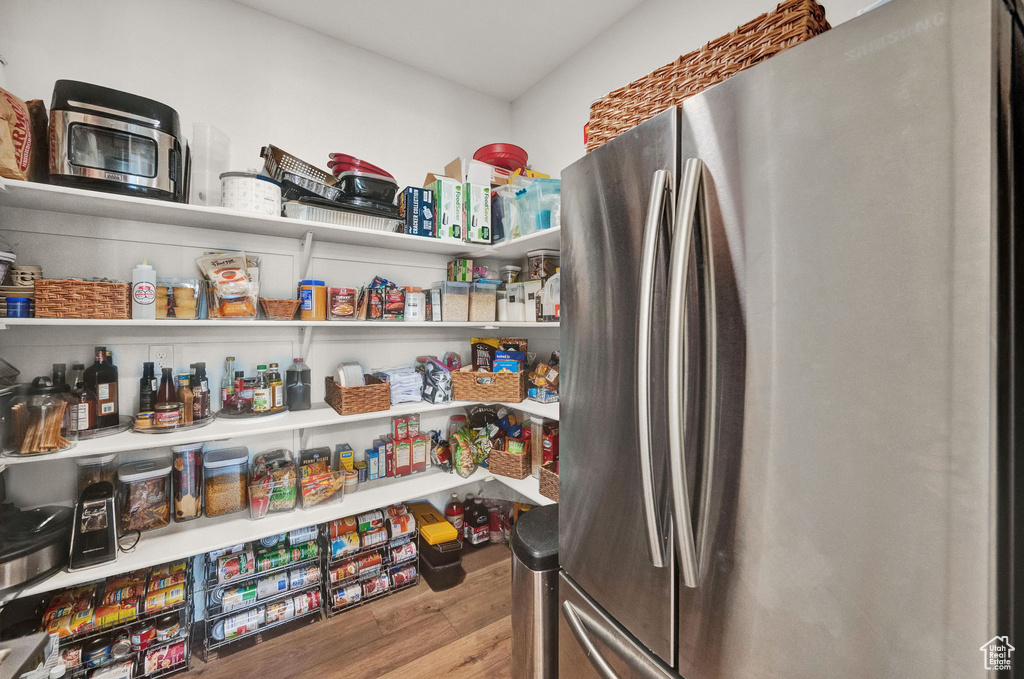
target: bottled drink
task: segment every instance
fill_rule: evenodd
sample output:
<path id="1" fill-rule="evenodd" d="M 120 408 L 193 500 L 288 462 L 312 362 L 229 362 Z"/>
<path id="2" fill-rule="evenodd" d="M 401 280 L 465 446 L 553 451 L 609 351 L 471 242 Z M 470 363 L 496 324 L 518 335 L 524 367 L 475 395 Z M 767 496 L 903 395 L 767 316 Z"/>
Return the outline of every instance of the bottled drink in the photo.
<path id="1" fill-rule="evenodd" d="M 178 380 L 177 401 L 183 404 L 183 409 L 181 419 L 182 424 L 192 424 L 194 416 L 194 398 L 190 383 L 190 373 L 179 373 Z"/>
<path id="2" fill-rule="evenodd" d="M 163 403 L 170 403 L 177 402 L 177 398 L 176 393 L 173 376 L 171 368 L 165 367 L 162 370 L 162 374 L 155 402 L 156 404 Z"/>
<path id="3" fill-rule="evenodd" d="M 285 393 L 284 384 L 277 363 L 271 363 L 267 374 L 267 378 L 270 389 L 270 409 L 274 411 L 283 409 L 285 402 Z"/>
<path id="4" fill-rule="evenodd" d="M 229 404 L 233 401 L 235 393 L 234 366 L 234 357 L 227 357 L 225 360 L 225 367 L 221 382 L 221 408 L 226 409 L 231 413 Z"/>
<path id="5" fill-rule="evenodd" d="M 468 540 L 469 536 L 469 522 L 470 516 L 474 503 L 474 494 L 468 493 L 463 504 L 463 525 L 462 536 L 464 540 Z"/>
<path id="6" fill-rule="evenodd" d="M 210 416 L 210 396 L 208 380 L 204 361 L 196 363 L 193 375 L 190 384 L 193 397 L 193 421 L 197 421 L 202 420 Z"/>
<path id="7" fill-rule="evenodd" d="M 487 508 L 483 504 L 481 498 L 475 498 L 471 513 L 466 516 L 466 520 L 469 528 L 468 539 L 469 543 L 476 546 L 487 544 L 490 539 L 490 514 Z"/>
<path id="8" fill-rule="evenodd" d="M 62 388 L 71 386 L 66 381 L 66 363 L 54 363 L 52 366 L 52 382 L 53 386 Z"/>
<path id="9" fill-rule="evenodd" d="M 311 408 L 311 372 L 309 367 L 302 358 L 295 358 L 292 365 L 286 370 L 286 381 L 287 403 L 290 410 L 307 410 Z"/>
<path id="10" fill-rule="evenodd" d="M 140 380 L 139 405 L 138 412 L 153 412 L 156 400 L 156 396 L 158 388 L 158 383 L 154 373 L 154 362 L 143 362 L 144 370 L 142 378 Z"/>
<path id="11" fill-rule="evenodd" d="M 252 403 L 252 394 L 245 384 L 244 371 L 235 371 L 235 397 L 237 406 L 235 412 L 240 413 L 247 413 L 251 411 Z"/>
<path id="12" fill-rule="evenodd" d="M 266 373 L 266 365 L 257 365 L 257 378 L 253 389 L 252 410 L 255 413 L 269 412 L 271 405 L 271 400 L 270 387 Z"/>
<path id="13" fill-rule="evenodd" d="M 75 363 L 72 370 L 72 376 L 75 381 L 75 387 L 71 393 L 74 404 L 72 405 L 74 418 L 77 422 L 77 431 L 84 431 L 96 428 L 97 401 L 95 393 L 87 387 L 84 381 L 84 365 Z"/>
<path id="14" fill-rule="evenodd" d="M 118 374 L 116 366 L 108 359 L 109 355 L 105 347 L 95 347 L 95 363 L 85 370 L 84 375 L 85 385 L 96 394 L 97 404 L 96 427 L 101 428 L 116 426 L 119 422 L 118 397 Z"/>
<path id="15" fill-rule="evenodd" d="M 464 517 L 464 509 L 462 504 L 458 499 L 457 493 L 453 493 L 450 500 L 445 507 L 445 514 L 446 518 L 461 536 L 463 531 Z"/>

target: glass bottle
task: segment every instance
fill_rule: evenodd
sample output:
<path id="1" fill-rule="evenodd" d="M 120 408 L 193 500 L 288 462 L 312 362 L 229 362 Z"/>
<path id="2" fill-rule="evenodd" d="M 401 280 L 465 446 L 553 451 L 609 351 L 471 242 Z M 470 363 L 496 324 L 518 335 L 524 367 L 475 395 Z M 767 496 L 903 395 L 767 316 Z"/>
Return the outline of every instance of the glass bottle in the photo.
<path id="1" fill-rule="evenodd" d="M 284 384 L 277 363 L 270 363 L 267 378 L 270 389 L 270 410 L 278 411 L 284 408 L 285 398 L 285 393 Z"/>
<path id="2" fill-rule="evenodd" d="M 194 413 L 193 405 L 194 401 L 193 393 L 190 384 L 190 373 L 180 373 L 178 376 L 177 401 L 183 404 L 183 409 L 181 419 L 182 424 L 189 424 L 193 423 Z"/>
<path id="3" fill-rule="evenodd" d="M 197 375 L 199 384 L 201 400 L 201 406 L 200 411 L 202 420 L 211 416 L 211 394 L 205 362 L 197 362 Z"/>
<path id="4" fill-rule="evenodd" d="M 286 370 L 286 380 L 287 402 L 289 410 L 307 410 L 311 408 L 311 372 L 309 367 L 302 358 L 295 358 L 292 365 Z"/>
<path id="5" fill-rule="evenodd" d="M 155 403 L 170 403 L 177 402 L 176 393 L 173 376 L 172 369 L 165 366 L 162 370 L 162 375 Z"/>
<path id="6" fill-rule="evenodd" d="M 253 389 L 252 410 L 255 413 L 261 413 L 268 412 L 271 406 L 270 397 L 270 387 L 266 373 L 266 365 L 257 365 L 257 378 Z"/>
<path id="7" fill-rule="evenodd" d="M 96 394 L 97 404 L 96 427 L 101 428 L 116 426 L 119 422 L 118 397 L 118 370 L 109 359 L 110 354 L 105 347 L 95 347 L 95 363 L 85 370 L 84 379 L 86 386 Z"/>
<path id="8" fill-rule="evenodd" d="M 252 394 L 246 387 L 244 375 L 244 371 L 239 370 L 235 372 L 235 392 L 236 408 L 234 412 L 241 414 L 252 412 Z"/>
<path id="9" fill-rule="evenodd" d="M 469 529 L 470 517 L 473 507 L 474 494 L 468 493 L 463 504 L 463 525 L 462 536 L 463 540 L 468 540 L 470 531 Z"/>
<path id="10" fill-rule="evenodd" d="M 72 378 L 75 382 L 75 386 L 71 393 L 74 402 L 73 409 L 73 416 L 77 421 L 77 430 L 81 432 L 96 428 L 97 399 L 95 393 L 87 387 L 84 381 L 84 366 L 80 364 L 75 364 L 72 369 Z"/>
<path id="11" fill-rule="evenodd" d="M 225 358 L 225 365 L 221 383 L 221 409 L 231 412 L 230 407 L 235 395 L 234 362 L 235 358 L 230 356 Z"/>
<path id="12" fill-rule="evenodd" d="M 66 363 L 54 363 L 52 366 L 52 382 L 53 386 L 62 388 L 65 387 L 70 387 L 66 379 Z"/>
<path id="13" fill-rule="evenodd" d="M 138 412 L 153 412 L 156 400 L 156 396 L 158 388 L 158 382 L 154 373 L 155 366 L 154 362 L 147 361 L 143 363 L 144 370 L 142 378 L 140 380 L 139 403 Z"/>

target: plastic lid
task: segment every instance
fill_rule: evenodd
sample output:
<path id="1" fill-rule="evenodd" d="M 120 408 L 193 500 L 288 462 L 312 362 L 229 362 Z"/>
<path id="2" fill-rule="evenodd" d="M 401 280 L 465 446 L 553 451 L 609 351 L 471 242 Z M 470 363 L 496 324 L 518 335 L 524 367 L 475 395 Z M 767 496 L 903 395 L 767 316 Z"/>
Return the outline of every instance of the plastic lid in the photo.
<path id="1" fill-rule="evenodd" d="M 204 443 L 190 443 L 192 444 L 187 444 L 172 446 L 171 447 L 172 452 L 177 453 L 188 452 L 203 448 Z"/>
<path id="2" fill-rule="evenodd" d="M 231 448 L 209 451 L 204 455 L 204 465 L 208 468 L 215 468 L 245 464 L 248 462 L 248 449 L 244 447 Z"/>
<path id="3" fill-rule="evenodd" d="M 543 249 L 539 250 L 527 251 L 527 257 L 542 256 L 553 256 L 557 257 L 561 254 L 559 250 Z"/>
<path id="4" fill-rule="evenodd" d="M 116 459 L 118 453 L 111 453 L 107 454 L 80 458 L 76 458 L 75 461 L 76 465 L 80 466 L 84 466 L 100 464 L 108 464 Z"/>
<path id="5" fill-rule="evenodd" d="M 6 298 L 8 302 L 25 302 L 27 303 L 31 301 L 30 298 L 20 297 L 8 297 Z"/>
<path id="6" fill-rule="evenodd" d="M 168 459 L 150 459 L 131 462 L 120 465 L 118 472 L 118 477 L 121 482 L 131 482 L 151 479 L 170 474 L 171 464 Z"/>
<path id="7" fill-rule="evenodd" d="M 500 267 L 500 271 L 520 271 L 523 269 L 519 266 L 511 265 L 505 265 Z"/>
<path id="8" fill-rule="evenodd" d="M 554 504 L 530 510 L 519 517 L 513 528 L 510 540 L 513 553 L 517 559 L 532 571 L 546 571 L 558 568 L 558 505 Z"/>
<path id="9" fill-rule="evenodd" d="M 301 280 L 299 284 L 300 286 L 304 285 L 321 286 L 326 286 L 325 281 L 321 280 L 305 279 L 307 280 Z"/>
<path id="10" fill-rule="evenodd" d="M 8 252 L 0 251 L 0 260 L 4 260 L 12 262 L 16 260 L 16 256 L 13 252 Z"/>

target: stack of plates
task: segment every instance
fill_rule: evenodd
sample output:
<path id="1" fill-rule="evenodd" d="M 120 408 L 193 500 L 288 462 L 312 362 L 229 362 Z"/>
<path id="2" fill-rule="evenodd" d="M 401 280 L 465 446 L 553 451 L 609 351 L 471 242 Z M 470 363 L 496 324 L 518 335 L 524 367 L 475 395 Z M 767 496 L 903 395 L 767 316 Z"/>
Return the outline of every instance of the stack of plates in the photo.
<path id="1" fill-rule="evenodd" d="M 30 316 L 35 316 L 34 286 L 0 286 L 0 317 L 7 317 L 6 297 L 24 297 L 30 299 Z"/>

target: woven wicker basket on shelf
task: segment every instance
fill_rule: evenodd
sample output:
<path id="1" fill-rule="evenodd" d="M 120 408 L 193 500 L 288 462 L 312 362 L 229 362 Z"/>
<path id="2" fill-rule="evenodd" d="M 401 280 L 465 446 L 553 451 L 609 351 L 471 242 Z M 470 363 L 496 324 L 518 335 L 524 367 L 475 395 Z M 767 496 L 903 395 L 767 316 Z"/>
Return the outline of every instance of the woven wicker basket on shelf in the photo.
<path id="1" fill-rule="evenodd" d="M 587 140 L 587 152 L 592 151 L 620 134 L 672 106 L 735 74 L 829 29 L 824 8 L 813 0 L 786 0 L 775 9 L 665 66 L 609 94 L 591 106 Z"/>
<path id="2" fill-rule="evenodd" d="M 548 462 L 541 466 L 540 470 L 539 487 L 540 494 L 556 502 L 559 500 L 559 475 L 554 471 L 556 462 Z"/>
<path id="3" fill-rule="evenodd" d="M 461 401 L 485 401 L 520 402 L 524 400 L 526 392 L 525 383 L 525 373 L 505 373 L 457 371 L 452 373 L 453 389 L 453 399 Z"/>
<path id="4" fill-rule="evenodd" d="M 495 449 L 491 449 L 488 460 L 488 469 L 492 474 L 504 476 L 516 479 L 524 479 L 530 474 L 530 456 L 527 454 L 517 454 L 505 450 Z"/>
<path id="5" fill-rule="evenodd" d="M 325 378 L 325 401 L 337 412 L 342 415 L 347 415 L 388 410 L 390 406 L 390 384 L 370 375 L 365 375 L 366 386 L 342 387 L 337 384 L 332 377 Z"/>
<path id="6" fill-rule="evenodd" d="M 260 298 L 261 305 L 267 318 L 274 320 L 292 320 L 301 304 L 301 300 L 271 298 Z"/>
<path id="7" fill-rule="evenodd" d="M 39 318 L 114 319 L 131 319 L 130 288 L 129 283 L 98 282 L 75 280 L 35 279 L 34 284 L 35 315 Z"/>

